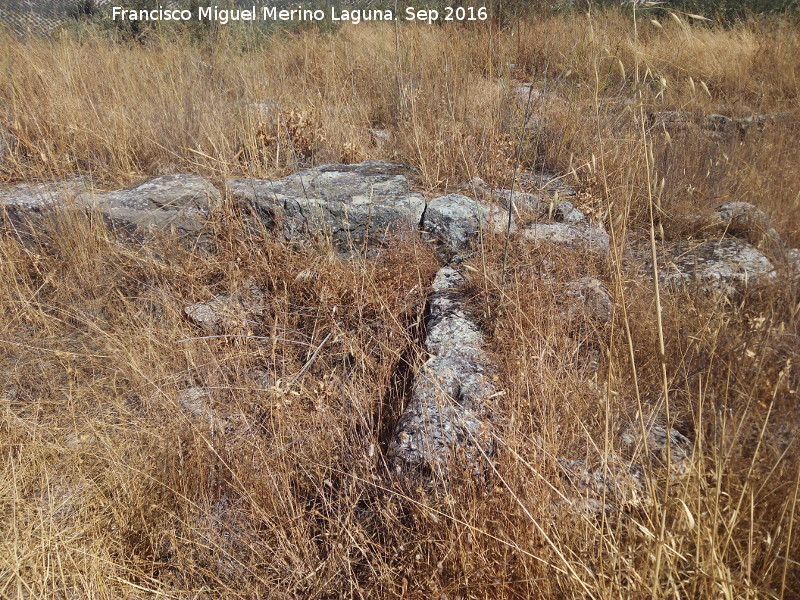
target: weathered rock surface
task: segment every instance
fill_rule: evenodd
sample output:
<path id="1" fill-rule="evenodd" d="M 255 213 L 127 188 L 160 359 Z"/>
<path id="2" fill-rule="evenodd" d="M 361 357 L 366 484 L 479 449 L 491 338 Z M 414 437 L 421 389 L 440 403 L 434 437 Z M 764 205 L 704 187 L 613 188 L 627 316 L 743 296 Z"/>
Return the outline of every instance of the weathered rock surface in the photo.
<path id="1" fill-rule="evenodd" d="M 232 331 L 238 328 L 247 328 L 257 323 L 255 319 L 263 314 L 265 303 L 265 293 L 251 280 L 244 291 L 235 298 L 227 294 L 219 294 L 211 298 L 208 302 L 189 305 L 184 310 L 189 320 L 211 334 L 219 334 Z"/>
<path id="2" fill-rule="evenodd" d="M 497 210 L 493 211 L 489 205 L 479 200 L 474 200 L 466 196 L 455 194 L 450 194 L 433 199 L 429 202 L 422 221 L 422 228 L 441 242 L 457 251 L 467 249 L 478 236 L 481 231 L 502 231 L 504 223 L 508 217 Z"/>
<path id="3" fill-rule="evenodd" d="M 647 493 L 646 477 L 642 467 L 613 454 L 605 460 L 601 460 L 594 464 L 584 459 L 576 459 L 572 460 L 560 458 L 557 461 L 570 488 L 566 490 L 565 497 L 576 511 L 589 514 L 610 513 L 615 511 L 635 508 L 649 505 L 651 500 Z"/>
<path id="4" fill-rule="evenodd" d="M 691 465 L 692 457 L 692 442 L 674 428 L 667 429 L 664 424 L 652 419 L 646 426 L 644 438 L 639 425 L 631 426 L 621 437 L 622 444 L 628 446 L 633 456 L 639 456 L 645 449 L 645 445 L 642 440 L 646 438 L 646 459 L 649 467 L 611 453 L 606 459 L 600 459 L 593 462 L 585 459 L 572 460 L 561 458 L 556 459 L 568 486 L 562 493 L 572 506 L 580 512 L 594 514 L 645 507 L 651 504 L 648 488 L 648 480 L 654 486 L 659 473 L 669 464 L 669 477 L 673 479 L 686 475 Z M 667 461 L 667 447 L 670 453 Z"/>
<path id="5" fill-rule="evenodd" d="M 726 234 L 744 239 L 753 244 L 757 244 L 764 239 L 778 241 L 778 234 L 772 226 L 771 221 L 766 213 L 752 204 L 745 202 L 728 202 L 716 208 L 713 218 L 716 222 L 717 228 Z"/>
<path id="6" fill-rule="evenodd" d="M 133 233 L 173 232 L 182 235 L 199 233 L 203 227 L 213 205 L 218 204 L 222 198 L 219 191 L 209 182 L 201 176 L 190 174 L 157 177 L 131 189 L 94 195 L 88 199 L 110 222 L 116 228 L 123 228 Z"/>
<path id="7" fill-rule="evenodd" d="M 621 436 L 621 441 L 632 449 L 636 454 L 646 448 L 649 461 L 653 467 L 665 467 L 669 461 L 670 476 L 677 476 L 684 475 L 690 467 L 692 458 L 692 443 L 689 439 L 674 428 L 668 428 L 661 422 L 652 420 L 645 425 L 645 437 L 642 436 L 641 426 L 633 425 Z"/>
<path id="8" fill-rule="evenodd" d="M 727 137 L 735 135 L 743 137 L 752 131 L 762 131 L 767 123 L 781 117 L 781 115 L 764 114 L 738 118 L 734 118 L 715 113 L 706 115 L 687 111 L 658 111 L 649 115 L 649 125 L 663 129 L 671 133 L 686 131 L 692 128 L 696 128 L 708 132 L 714 137 Z"/>
<path id="9" fill-rule="evenodd" d="M 210 182 L 197 175 L 186 174 L 158 177 L 131 189 L 95 194 L 91 193 L 85 183 L 79 179 L 54 183 L 24 184 L 0 190 L 0 208 L 16 223 L 31 222 L 52 211 L 72 209 L 87 210 L 98 210 L 109 222 L 114 229 L 119 229 L 139 235 L 155 233 L 198 234 L 203 227 L 213 205 L 220 202 L 221 194 Z"/>
<path id="10" fill-rule="evenodd" d="M 578 209 L 570 202 L 562 202 L 556 205 L 554 213 L 557 220 L 566 223 L 576 225 L 588 225 L 588 220 L 582 211 Z"/>
<path id="11" fill-rule="evenodd" d="M 30 184 L 21 184 L 0 189 L 0 207 L 7 215 L 16 220 L 22 220 L 28 217 L 41 214 L 56 207 L 69 207 L 72 201 L 82 206 L 81 200 L 86 192 L 84 183 L 79 179 L 48 183 Z"/>
<path id="12" fill-rule="evenodd" d="M 788 249 L 786 252 L 786 260 L 788 268 L 789 273 L 789 277 L 793 279 L 800 278 L 800 249 Z"/>
<path id="13" fill-rule="evenodd" d="M 487 195 L 497 202 L 506 210 L 512 201 L 517 209 L 520 209 L 540 215 L 546 214 L 548 210 L 548 204 L 541 195 L 514 190 L 514 192 L 506 189 L 496 189 L 489 192 Z"/>
<path id="14" fill-rule="evenodd" d="M 279 181 L 271 181 L 247 178 L 227 180 L 227 188 L 235 200 L 251 207 L 269 230 L 279 225 L 288 239 L 297 241 L 311 239 L 330 239 L 338 249 L 345 250 L 359 246 L 365 241 L 381 243 L 387 233 L 404 229 L 417 230 L 425 208 L 425 199 L 421 194 L 412 191 L 407 176 L 413 169 L 409 166 L 379 161 L 368 161 L 357 164 L 345 165 L 326 165 L 299 172 Z"/>
<path id="15" fill-rule="evenodd" d="M 492 381 L 490 365 L 482 347 L 483 338 L 477 325 L 469 318 L 460 289 L 464 283 L 463 275 L 446 265 L 437 274 L 430 299 L 425 348 L 434 356 L 424 363 L 415 378 L 409 402 L 398 422 L 389 447 L 389 459 L 394 469 L 411 486 L 421 485 L 427 489 L 449 484 L 453 469 L 465 469 L 477 478 L 488 469 L 495 454 L 495 443 L 490 423 L 491 401 L 498 393 Z"/>
<path id="16" fill-rule="evenodd" d="M 463 277 L 454 267 L 446 266 L 439 270 L 432 285 L 434 291 L 428 296 L 428 316 L 426 324 L 427 332 L 424 346 L 431 355 L 446 358 L 459 358 L 476 361 L 480 363 L 487 361 L 483 349 L 484 338 L 479 328 L 470 317 L 466 311 L 463 298 L 457 290 L 466 283 Z"/>
<path id="17" fill-rule="evenodd" d="M 602 281 L 594 277 L 584 277 L 567 283 L 564 292 L 566 303 L 566 318 L 586 317 L 599 323 L 607 323 L 611 321 L 613 310 L 612 301 Z"/>
<path id="18" fill-rule="evenodd" d="M 660 278 L 667 288 L 680 288 L 692 286 L 704 291 L 721 293 L 727 295 L 743 290 L 748 287 L 766 282 L 775 277 L 775 271 L 769 259 L 752 246 L 737 239 L 724 238 L 720 240 L 707 241 L 699 244 L 683 243 L 676 244 L 667 250 L 667 261 L 661 265 Z"/>
<path id="19" fill-rule="evenodd" d="M 178 406 L 191 418 L 196 419 L 209 425 L 213 426 L 217 418 L 210 406 L 210 399 L 211 395 L 209 389 L 198 387 L 189 387 L 178 392 Z"/>
<path id="20" fill-rule="evenodd" d="M 543 171 L 539 172 L 524 172 L 519 175 L 520 184 L 524 186 L 533 187 L 539 189 L 544 193 L 550 196 L 556 195 L 560 198 L 575 196 L 577 194 L 576 190 L 566 183 L 565 183 L 563 175 L 550 171 Z"/>
<path id="21" fill-rule="evenodd" d="M 609 251 L 609 236 L 604 230 L 597 227 L 586 225 L 575 225 L 567 223 L 553 222 L 551 223 L 536 223 L 523 229 L 522 234 L 526 240 L 539 243 L 550 243 L 564 246 L 589 250 L 603 254 Z"/>

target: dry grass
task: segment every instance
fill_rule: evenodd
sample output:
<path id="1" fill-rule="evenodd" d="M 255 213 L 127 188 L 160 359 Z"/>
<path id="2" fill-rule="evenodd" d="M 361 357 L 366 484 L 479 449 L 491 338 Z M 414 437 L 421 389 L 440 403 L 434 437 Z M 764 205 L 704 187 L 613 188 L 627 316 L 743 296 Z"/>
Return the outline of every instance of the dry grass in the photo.
<path id="1" fill-rule="evenodd" d="M 407 377 L 420 362 L 419 323 L 436 261 L 430 249 L 409 236 L 375 258 L 342 260 L 316 249 L 297 251 L 243 227 L 231 205 L 215 214 L 216 250 L 198 254 L 155 239 L 139 247 L 120 244 L 92 219 L 64 215 L 28 246 L 6 236 L 0 240 L 0 598 L 800 598 L 798 399 L 800 292 L 792 280 L 729 302 L 679 293 L 662 298 L 670 412 L 676 427 L 694 439 L 696 459 L 688 474 L 648 507 L 597 519 L 569 512 L 554 492 L 557 456 L 598 458 L 618 445 L 620 430 L 643 413 L 664 410 L 653 286 L 618 263 L 527 247 L 512 240 L 503 288 L 503 241 L 489 237 L 474 260 L 473 306 L 484 327 L 505 388 L 498 476 L 487 488 L 468 481 L 440 501 L 402 492 L 383 461 L 385 432 L 395 422 Z M 229 175 L 277 176 L 305 164 L 389 157 L 419 167 L 419 185 L 430 191 L 448 189 L 475 175 L 508 186 L 525 111 L 513 85 L 532 80 L 542 87 L 521 166 L 568 170 L 582 208 L 614 233 L 616 248 L 647 235 L 649 193 L 659 190 L 666 236 L 686 235 L 683 216 L 729 200 L 750 200 L 770 212 L 786 241 L 800 243 L 800 164 L 797 160 L 800 30 L 785 23 L 744 23 L 725 30 L 689 28 L 669 20 L 659 30 L 643 19 L 636 38 L 629 18 L 614 14 L 553 17 L 504 30 L 359 26 L 328 34 L 310 32 L 277 36 L 255 51 L 243 51 L 233 33 L 208 49 L 177 38 L 124 47 L 93 36 L 48 41 L 0 39 L 0 119 L 16 136 L 12 157 L 0 166 L 4 182 L 57 178 L 76 171 L 93 176 L 99 187 L 125 185 L 157 173 L 192 171 L 220 182 Z M 229 338 L 193 339 L 203 335 L 182 314 L 185 304 L 244 288 L 251 279 L 267 290 L 264 314 Z M 744 115 L 781 112 L 780 121 L 744 138 L 713 139 L 703 132 L 641 134 L 641 112 L 668 109 Z M 604 329 L 563 319 L 555 301 L 562 279 L 601 273 L 616 299 L 614 323 Z M 200 403 L 181 403 L 181 389 L 206 388 Z M 554 262 L 557 279 L 551 285 L 539 273 L 546 261 Z M 597 374 L 585 366 L 595 349 L 601 359 Z M 389 131 L 381 145 L 369 129 Z"/>

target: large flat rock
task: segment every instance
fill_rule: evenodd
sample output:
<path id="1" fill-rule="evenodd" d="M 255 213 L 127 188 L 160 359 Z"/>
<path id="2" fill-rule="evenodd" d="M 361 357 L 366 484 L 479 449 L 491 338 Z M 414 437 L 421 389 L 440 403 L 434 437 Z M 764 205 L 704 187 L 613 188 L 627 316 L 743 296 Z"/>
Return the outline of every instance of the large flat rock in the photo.
<path id="1" fill-rule="evenodd" d="M 38 219 L 54 212 L 72 210 L 99 210 L 113 228 L 138 236 L 159 233 L 183 235 L 197 235 L 203 227 L 212 207 L 221 201 L 221 195 L 213 185 L 201 176 L 192 174 L 181 174 L 157 177 L 130 189 L 100 193 L 93 193 L 87 184 L 80 179 L 38 184 L 24 184 L 0 189 L 0 209 L 5 217 L 15 223 L 35 227 Z"/>
<path id="2" fill-rule="evenodd" d="M 703 291 L 721 293 L 726 295 L 742 291 L 748 287 L 772 281 L 777 275 L 770 260 L 750 244 L 737 239 L 724 238 L 719 240 L 711 240 L 696 244 L 689 242 L 680 242 L 667 249 L 667 258 L 660 270 L 660 280 L 669 288 L 680 288 L 693 287 Z"/>
<path id="3" fill-rule="evenodd" d="M 356 249 L 365 242 L 382 243 L 388 233 L 404 230 L 417 230 L 425 210 L 425 200 L 422 194 L 412 191 L 408 177 L 412 170 L 409 166 L 380 161 L 368 161 L 349 165 L 325 165 L 302 171 L 277 181 L 248 178 L 235 178 L 227 181 L 227 189 L 235 200 L 253 209 L 267 229 L 281 228 L 288 240 L 329 240 L 340 250 Z"/>

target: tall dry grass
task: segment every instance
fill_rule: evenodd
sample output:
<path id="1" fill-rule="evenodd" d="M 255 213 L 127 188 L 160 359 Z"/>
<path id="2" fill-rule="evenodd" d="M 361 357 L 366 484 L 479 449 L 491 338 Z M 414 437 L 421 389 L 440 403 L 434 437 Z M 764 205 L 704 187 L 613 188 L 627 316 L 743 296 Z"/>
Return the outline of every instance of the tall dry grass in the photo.
<path id="1" fill-rule="evenodd" d="M 0 239 L 0 449 L 0 597 L 17 598 L 668 598 L 797 598 L 800 585 L 798 517 L 798 282 L 789 280 L 730 302 L 680 293 L 663 297 L 664 360 L 673 424 L 694 440 L 695 460 L 689 472 L 652 505 L 596 519 L 572 512 L 558 498 L 556 456 L 599 459 L 618 447 L 622 427 L 664 406 L 652 285 L 626 263 L 531 248 L 514 240 L 504 261 L 504 241 L 489 236 L 473 261 L 472 307 L 484 327 L 503 387 L 498 474 L 488 487 L 466 480 L 440 500 L 402 490 L 384 463 L 385 434 L 396 420 L 409 379 L 422 360 L 419 323 L 436 261 L 430 249 L 409 237 L 375 257 L 342 261 L 322 251 L 291 249 L 244 226 L 231 205 L 215 214 L 216 251 L 202 255 L 156 239 L 138 247 L 120 244 L 96 220 L 62 214 L 26 245 L 7 236 Z M 15 138 L 1 171 L 5 183 L 85 174 L 101 188 L 124 185 L 158 173 L 192 171 L 220 182 L 229 175 L 278 176 L 305 164 L 378 158 L 406 161 L 419 168 L 419 185 L 434 193 L 478 175 L 498 185 L 509 185 L 521 130 L 526 134 L 521 167 L 559 169 L 580 192 L 577 203 L 614 233 L 616 248 L 646 236 L 650 195 L 659 190 L 665 236 L 687 235 L 683 217 L 728 200 L 750 200 L 770 212 L 786 241 L 798 243 L 798 30 L 786 23 L 744 23 L 725 30 L 639 22 L 637 36 L 627 15 L 555 16 L 504 29 L 354 27 L 327 34 L 309 32 L 276 36 L 258 50 L 242 51 L 238 37 L 225 33 L 208 48 L 180 38 L 150 40 L 146 45 L 116 45 L 98 37 L 0 41 L 2 121 Z M 670 109 L 742 115 L 781 112 L 779 124 L 740 139 L 642 130 L 642 113 Z M 230 338 L 207 338 L 184 318 L 183 307 L 221 292 L 242 294 L 252 280 L 267 290 L 265 312 Z M 615 296 L 615 319 L 607 329 L 564 319 L 556 298 L 563 279 L 601 273 Z M 516 83 L 538 84 L 528 124 Z M 199 400 L 181 394 L 190 387 L 206 390 Z M 384 143 L 370 129 L 387 130 Z"/>

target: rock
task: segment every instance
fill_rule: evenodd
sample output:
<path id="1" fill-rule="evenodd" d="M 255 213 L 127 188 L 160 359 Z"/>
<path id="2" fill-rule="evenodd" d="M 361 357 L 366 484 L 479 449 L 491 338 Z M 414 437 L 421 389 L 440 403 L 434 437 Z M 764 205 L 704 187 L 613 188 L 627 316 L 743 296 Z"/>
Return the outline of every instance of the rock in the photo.
<path id="1" fill-rule="evenodd" d="M 86 193 L 85 183 L 79 179 L 55 182 L 34 184 L 20 184 L 12 187 L 0 188 L 0 206 L 14 221 L 22 221 L 28 218 L 40 215 L 56 207 L 68 207 L 74 203 L 82 207 L 81 200 Z"/>
<path id="2" fill-rule="evenodd" d="M 560 174 L 552 171 L 540 171 L 538 172 L 524 172 L 519 174 L 518 179 L 521 186 L 539 190 L 549 196 L 555 196 L 556 194 L 561 198 L 574 196 L 577 194 L 576 190 L 564 182 L 564 174 Z"/>
<path id="3" fill-rule="evenodd" d="M 743 290 L 747 287 L 764 283 L 775 278 L 775 273 L 772 263 L 760 252 L 750 245 L 737 239 L 724 238 L 720 240 L 707 241 L 699 244 L 677 243 L 667 250 L 667 262 L 660 268 L 660 279 L 666 287 L 676 289 L 693 286 L 701 290 L 729 295 Z"/>
<path id="4" fill-rule="evenodd" d="M 647 455 L 653 467 L 665 467 L 667 463 L 667 449 L 669 445 L 669 454 L 670 476 L 678 476 L 686 474 L 691 464 L 692 456 L 692 442 L 685 436 L 673 428 L 669 428 L 669 434 L 664 423 L 652 419 L 651 422 L 645 425 L 646 438 L 643 439 L 640 425 L 633 424 L 620 438 L 623 443 L 634 448 L 634 453 L 639 450 L 644 450 L 645 446 L 641 440 L 646 439 L 646 445 Z"/>
<path id="5" fill-rule="evenodd" d="M 554 215 L 558 221 L 575 225 L 588 225 L 588 221 L 583 212 L 578 209 L 570 202 L 560 202 L 555 208 Z"/>
<path id="6" fill-rule="evenodd" d="M 537 194 L 514 191 L 513 200 L 516 208 L 534 213 L 539 217 L 552 218 L 556 221 L 574 225 L 589 225 L 588 220 L 585 215 L 570 202 L 559 202 L 554 204 Z M 511 190 L 494 190 L 491 195 L 506 211 L 512 198 Z"/>
<path id="7" fill-rule="evenodd" d="M 565 287 L 565 296 L 567 301 L 566 312 L 568 318 L 576 316 L 587 317 L 599 323 L 610 323 L 613 312 L 613 305 L 611 299 L 602 282 L 594 277 L 585 277 L 567 283 Z"/>
<path id="8" fill-rule="evenodd" d="M 696 118 L 692 113 L 685 111 L 658 111 L 648 115 L 648 123 L 650 127 L 659 127 L 669 132 L 686 131 Z"/>
<path id="9" fill-rule="evenodd" d="M 534 83 L 526 82 L 524 83 L 519 83 L 513 86 L 512 91 L 512 95 L 516 102 L 524 107 L 527 104 L 529 97 L 532 103 L 536 102 L 542 95 L 542 90 L 536 87 Z"/>
<path id="10" fill-rule="evenodd" d="M 367 161 L 350 165 L 326 165 L 299 172 L 279 181 L 271 181 L 247 178 L 228 180 L 226 184 L 228 190 L 235 200 L 252 208 L 266 228 L 270 229 L 280 226 L 287 239 L 294 241 L 329 238 L 337 249 L 346 251 L 367 241 L 381 244 L 388 232 L 417 229 L 425 209 L 425 199 L 420 193 L 412 192 L 406 175 L 413 170 L 409 166 L 379 161 Z"/>
<path id="11" fill-rule="evenodd" d="M 390 142 L 392 137 L 390 131 L 385 129 L 381 129 L 371 128 L 369 131 L 371 136 L 372 142 L 377 150 L 383 150 Z"/>
<path id="12" fill-rule="evenodd" d="M 495 195 L 497 191 L 492 188 L 487 182 L 479 177 L 474 177 L 469 181 L 464 182 L 454 187 L 454 192 L 456 193 L 465 195 L 471 198 L 475 198 L 481 200 L 495 200 L 497 199 Z"/>
<path id="13" fill-rule="evenodd" d="M 513 198 L 514 205 L 519 209 L 528 210 L 536 213 L 540 215 L 546 214 L 548 207 L 548 203 L 544 201 L 541 195 L 517 191 L 515 190 L 512 195 L 511 190 L 502 189 L 500 190 L 493 190 L 491 194 L 492 198 L 500 204 L 506 211 Z"/>
<path id="14" fill-rule="evenodd" d="M 175 233 L 181 236 L 199 234 L 204 226 L 212 207 L 221 202 L 221 196 L 218 190 L 204 178 L 194 174 L 184 174 L 158 177 L 131 189 L 100 194 L 91 197 L 92 204 L 102 213 L 115 229 L 123 229 L 135 235 L 159 233 Z"/>
<path id="15" fill-rule="evenodd" d="M 524 238 L 533 242 L 544 242 L 576 248 L 581 248 L 600 253 L 607 253 L 609 249 L 609 235 L 600 228 L 586 225 L 582 226 L 556 222 L 554 223 L 539 223 L 531 225 L 521 231 Z"/>
<path id="16" fill-rule="evenodd" d="M 428 317 L 426 323 L 427 334 L 425 341 L 425 348 L 433 356 L 474 360 L 481 362 L 487 360 L 482 349 L 484 341 L 479 328 L 466 312 L 463 298 L 455 290 L 464 284 L 463 276 L 452 267 L 446 266 L 438 271 L 432 287 L 435 291 L 428 297 Z"/>
<path id="17" fill-rule="evenodd" d="M 436 357 L 427 361 L 416 376 L 409 403 L 398 422 L 389 450 L 389 457 L 394 469 L 414 487 L 417 482 L 427 488 L 449 483 L 452 469 L 464 468 L 477 478 L 485 472 L 495 453 L 495 441 L 487 421 L 485 405 L 496 390 L 477 364 L 461 358 L 444 358 Z"/>
<path id="18" fill-rule="evenodd" d="M 178 391 L 178 403 L 180 408 L 193 418 L 206 422 L 211 426 L 215 420 L 215 415 L 209 406 L 210 393 L 208 389 L 197 387 L 192 387 Z"/>
<path id="19" fill-rule="evenodd" d="M 591 514 L 610 513 L 615 511 L 647 506 L 652 502 L 648 495 L 645 474 L 642 468 L 613 454 L 606 459 L 599 462 L 598 466 L 593 466 L 585 459 L 571 460 L 559 457 L 557 461 L 562 471 L 562 476 L 568 481 L 570 488 L 563 495 L 578 512 Z"/>
<path id="20" fill-rule="evenodd" d="M 131 189 L 97 194 L 91 194 L 85 182 L 79 179 L 41 184 L 24 184 L 0 190 L 0 206 L 10 217 L 12 222 L 29 224 L 45 214 L 68 209 L 98 210 L 115 229 L 138 235 L 156 233 L 198 234 L 203 227 L 213 204 L 221 202 L 220 192 L 199 175 L 186 174 L 158 177 Z"/>
<path id="21" fill-rule="evenodd" d="M 712 137 L 721 138 L 737 135 L 743 137 L 752 131 L 762 131 L 767 123 L 784 115 L 770 114 L 755 115 L 746 117 L 734 118 L 715 113 L 707 115 L 686 111 L 657 111 L 648 116 L 649 126 L 660 128 L 670 133 L 699 129 L 710 133 Z"/>
<path id="22" fill-rule="evenodd" d="M 491 379 L 491 366 L 483 348 L 483 337 L 478 326 L 469 316 L 461 290 L 465 282 L 464 276 L 451 266 L 444 266 L 436 275 L 429 301 L 425 347 L 433 356 L 423 364 L 414 380 L 410 399 L 396 426 L 389 448 L 389 462 L 408 486 L 435 489 L 449 485 L 453 469 L 465 468 L 477 479 L 488 471 L 496 451 L 491 425 L 491 401 L 499 394 Z"/>
<path id="23" fill-rule="evenodd" d="M 800 278 L 800 249 L 788 249 L 785 254 L 790 279 L 796 279 Z"/>
<path id="24" fill-rule="evenodd" d="M 742 238 L 753 244 L 757 244 L 764 239 L 778 240 L 778 234 L 771 225 L 771 221 L 766 213 L 752 204 L 745 202 L 729 202 L 718 206 L 713 218 L 717 223 L 717 228 L 730 235 Z"/>
<path id="25" fill-rule="evenodd" d="M 191 321 L 211 334 L 218 334 L 240 328 L 246 328 L 251 327 L 257 323 L 253 318 L 262 316 L 265 304 L 264 292 L 254 282 L 248 281 L 246 292 L 237 300 L 226 294 L 217 295 L 207 302 L 189 305 L 183 310 Z"/>
<path id="26" fill-rule="evenodd" d="M 473 242 L 477 239 L 481 230 L 502 231 L 504 218 L 501 211 L 492 212 L 491 207 L 482 201 L 472 199 L 466 196 L 455 194 L 450 194 L 433 199 L 429 202 L 422 221 L 422 228 L 448 247 L 456 251 L 468 249 Z"/>
<path id="27" fill-rule="evenodd" d="M 762 132 L 767 122 L 776 118 L 776 115 L 756 115 L 740 118 L 733 118 L 714 113 L 705 117 L 701 124 L 703 128 L 719 136 L 728 136 L 737 135 L 744 138 L 751 130 Z"/>

